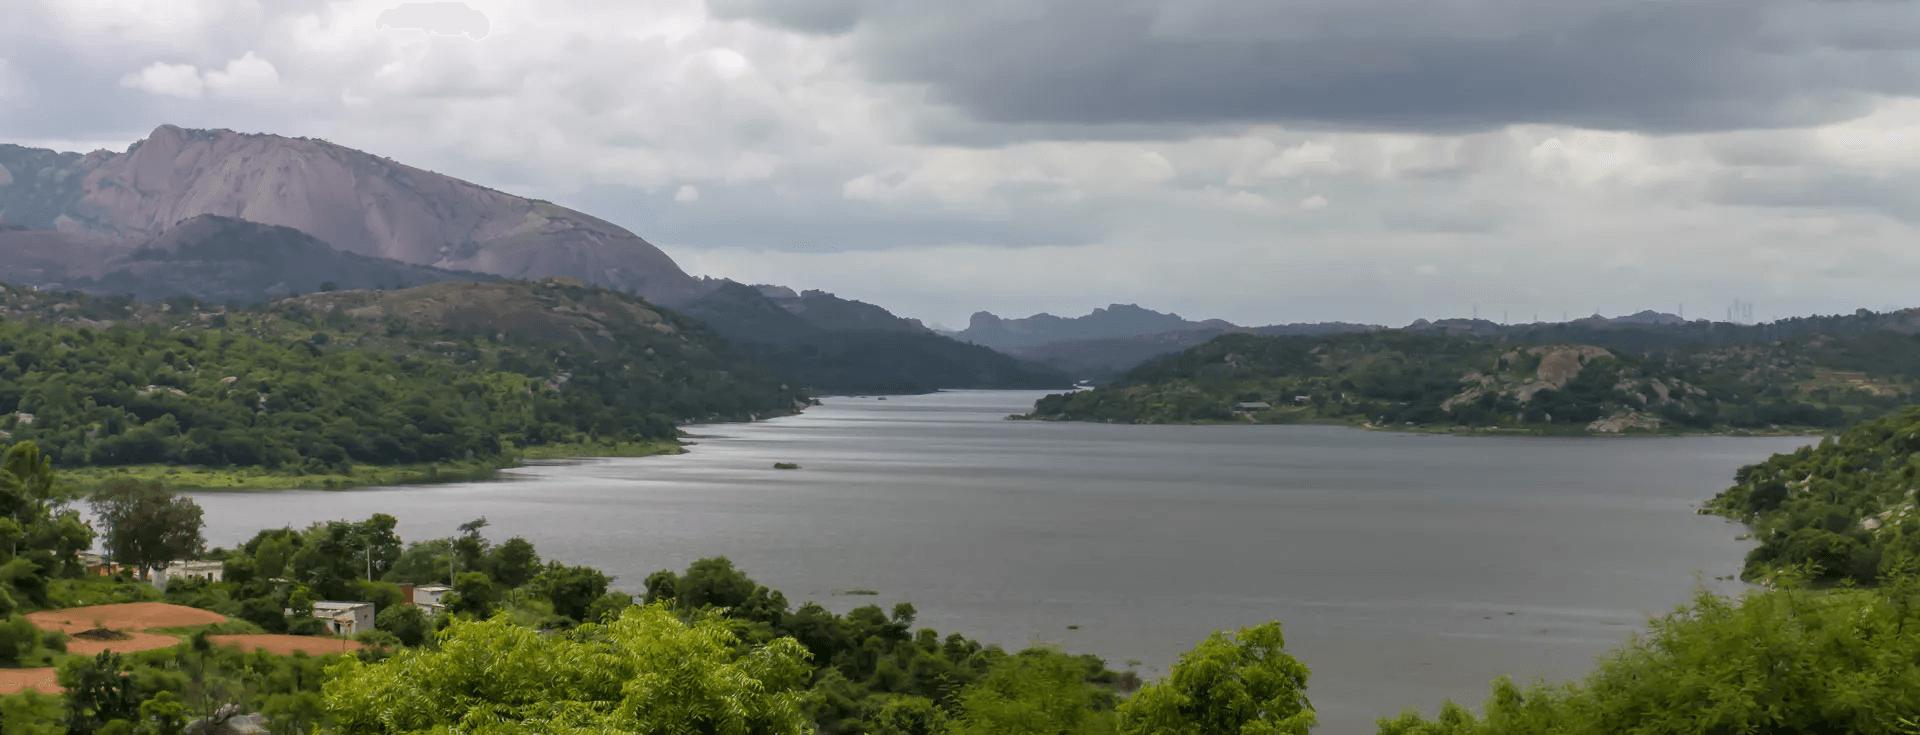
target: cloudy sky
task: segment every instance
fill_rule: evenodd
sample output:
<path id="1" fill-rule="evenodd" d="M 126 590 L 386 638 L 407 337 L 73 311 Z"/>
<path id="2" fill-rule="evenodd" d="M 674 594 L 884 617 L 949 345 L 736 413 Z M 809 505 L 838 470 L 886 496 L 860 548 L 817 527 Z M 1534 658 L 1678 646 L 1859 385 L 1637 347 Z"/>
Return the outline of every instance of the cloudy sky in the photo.
<path id="1" fill-rule="evenodd" d="M 162 123 L 317 137 L 599 215 L 647 237 L 693 273 L 827 290 L 956 328 L 973 312 L 1076 315 L 1116 302 L 1247 324 L 1337 320 L 1392 324 L 1473 313 L 1516 321 L 1655 309 L 1723 319 L 1734 298 L 1754 303 L 1757 318 L 1920 305 L 1920 2 L 1901 0 L 1682 2 L 1459 0 L 648 0 L 467 0 L 472 16 L 442 11 L 432 19 L 460 36 L 378 25 L 391 0 L 9 0 L 0 31 L 0 141 L 70 150 L 121 149 Z"/>

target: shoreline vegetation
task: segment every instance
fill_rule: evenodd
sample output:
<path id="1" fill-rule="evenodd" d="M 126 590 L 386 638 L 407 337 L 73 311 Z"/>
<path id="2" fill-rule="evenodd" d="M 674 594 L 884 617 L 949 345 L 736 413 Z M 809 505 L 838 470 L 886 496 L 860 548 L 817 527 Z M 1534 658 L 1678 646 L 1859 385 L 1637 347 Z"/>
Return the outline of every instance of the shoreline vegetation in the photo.
<path id="1" fill-rule="evenodd" d="M 1238 425 L 1289 425 L 1345 427 L 1371 431 L 1460 436 L 1565 437 L 1621 438 L 1721 436 L 1732 437 L 1802 437 L 1817 438 L 1835 435 L 1835 430 L 1816 428 L 1783 428 L 1779 430 L 1721 429 L 1692 430 L 1671 428 L 1650 429 L 1642 427 L 1629 427 L 1617 432 L 1590 431 L 1582 427 L 1542 426 L 1466 426 L 1438 424 L 1384 425 L 1360 420 L 1337 418 L 1302 418 L 1289 420 L 1203 419 L 1172 421 L 1096 421 L 1055 416 L 1038 416 L 1030 413 L 1009 415 L 1005 419 L 1016 421 L 1103 423 L 1138 425 L 1213 426 Z"/>
<path id="2" fill-rule="evenodd" d="M 685 454 L 687 443 L 675 439 L 614 442 L 568 442 L 513 449 L 513 455 L 487 460 L 471 460 L 395 465 L 355 465 L 340 473 L 298 474 L 255 467 L 232 467 L 220 468 L 158 464 L 62 468 L 63 478 L 83 492 L 91 492 L 119 480 L 158 482 L 171 491 L 197 491 L 265 492 L 287 490 L 343 490 L 368 487 L 488 481 L 501 480 L 499 472 L 527 466 L 526 461 L 625 458 Z"/>

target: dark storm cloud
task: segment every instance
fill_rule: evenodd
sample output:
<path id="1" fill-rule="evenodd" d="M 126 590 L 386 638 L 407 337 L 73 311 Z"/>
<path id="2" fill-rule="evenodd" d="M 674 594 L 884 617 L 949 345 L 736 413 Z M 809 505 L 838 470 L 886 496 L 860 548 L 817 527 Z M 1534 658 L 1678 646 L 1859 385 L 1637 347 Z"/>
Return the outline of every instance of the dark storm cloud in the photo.
<path id="1" fill-rule="evenodd" d="M 857 25 L 865 5 L 864 0 L 708 0 L 708 8 L 715 17 L 727 20 L 750 19 L 772 26 L 805 33 L 834 35 L 850 31 Z"/>
<path id="2" fill-rule="evenodd" d="M 1752 177 L 1730 174 L 1720 176 L 1708 186 L 1703 200 L 1712 204 L 1772 208 L 1800 208 L 1823 211 L 1870 211 L 1910 225 L 1920 225 L 1920 174 L 1906 173 L 1888 176 L 1879 176 L 1860 172 L 1834 171 L 1815 175 L 1797 174 Z"/>
<path id="3" fill-rule="evenodd" d="M 1020 126 L 1111 124 L 1186 126 L 1214 123 L 1276 123 L 1297 127 L 1456 133 L 1526 122 L 1669 133 L 1813 125 L 1855 117 L 1867 111 L 1872 95 L 1920 93 L 1920 6 L 1909 2 L 1631 2 L 1600 0 L 1554 3 L 1370 0 L 1337 3 L 1264 0 L 1007 0 L 964 3 L 870 3 L 852 35 L 868 76 L 878 81 L 924 85 L 933 99 L 982 122 L 1007 124 L 1006 137 L 1023 137 Z M 797 9 L 845 11 L 853 5 L 730 0 L 727 11 L 790 27 Z"/>

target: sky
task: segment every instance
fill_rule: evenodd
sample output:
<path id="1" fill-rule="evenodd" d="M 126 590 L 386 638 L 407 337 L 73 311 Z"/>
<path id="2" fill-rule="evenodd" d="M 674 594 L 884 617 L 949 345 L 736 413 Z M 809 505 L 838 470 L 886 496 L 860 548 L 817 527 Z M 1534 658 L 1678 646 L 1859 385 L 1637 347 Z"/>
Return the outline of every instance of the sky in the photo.
<path id="1" fill-rule="evenodd" d="M 123 149 L 161 124 L 317 137 L 521 195 L 551 200 L 620 224 L 659 246 L 691 273 L 828 291 L 956 329 L 974 313 L 1080 315 L 1115 302 L 1250 325 L 1331 320 L 1399 325 L 1421 318 L 1479 316 L 1516 322 L 1655 310 L 1724 320 L 1734 299 L 1752 303 L 1755 320 L 1920 305 L 1920 0 L 1759 0 L 1683 2 L 1460 0 L 648 0 L 488 0 L 403 6 L 390 0 L 9 0 L 0 32 L 0 141 L 64 150 Z"/>

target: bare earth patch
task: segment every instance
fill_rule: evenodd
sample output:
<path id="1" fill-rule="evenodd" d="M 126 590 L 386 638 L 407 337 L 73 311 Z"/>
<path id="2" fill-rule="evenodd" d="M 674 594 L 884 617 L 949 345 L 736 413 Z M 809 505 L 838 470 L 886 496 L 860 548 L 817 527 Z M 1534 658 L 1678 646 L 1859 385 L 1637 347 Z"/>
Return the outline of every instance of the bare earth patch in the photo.
<path id="1" fill-rule="evenodd" d="M 221 623 L 227 620 L 225 616 L 206 610 L 154 602 L 142 602 L 72 608 L 37 612 L 26 615 L 29 621 L 42 630 L 57 630 L 75 637 L 66 645 L 70 654 L 93 655 L 106 651 L 126 653 L 169 647 L 181 643 L 178 637 L 142 632 L 150 628 L 180 627 Z"/>
<path id="2" fill-rule="evenodd" d="M 216 635 L 208 637 L 209 641 L 219 646 L 236 646 L 248 651 L 262 650 L 279 655 L 290 655 L 299 650 L 311 655 L 319 655 L 357 651 L 364 649 L 363 643 L 353 640 L 290 635 L 264 634 L 249 635 Z"/>
<path id="3" fill-rule="evenodd" d="M 0 695 L 18 694 L 30 690 L 48 694 L 59 694 L 65 690 L 56 683 L 56 668 L 30 668 L 28 669 L 0 669 Z"/>
<path id="4" fill-rule="evenodd" d="M 126 632 L 123 640 L 97 640 L 75 639 L 67 641 L 67 653 L 92 656 L 105 651 L 127 653 L 166 648 L 182 643 L 181 639 L 173 636 L 141 632 Z"/>
<path id="5" fill-rule="evenodd" d="M 215 612 L 157 602 L 140 602 L 61 609 L 30 613 L 26 617 L 42 630 L 58 630 L 70 635 L 98 628 L 128 631 L 139 631 L 151 628 L 179 627 L 225 623 L 228 618 Z"/>

